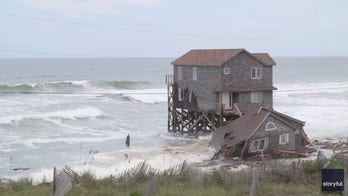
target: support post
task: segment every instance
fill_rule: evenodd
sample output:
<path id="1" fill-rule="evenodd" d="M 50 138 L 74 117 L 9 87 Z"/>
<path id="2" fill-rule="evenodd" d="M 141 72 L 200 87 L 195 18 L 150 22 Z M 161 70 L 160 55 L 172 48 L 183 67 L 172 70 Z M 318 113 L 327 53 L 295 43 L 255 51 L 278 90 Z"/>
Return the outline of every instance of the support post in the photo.
<path id="1" fill-rule="evenodd" d="M 54 167 L 53 172 L 53 179 L 52 186 L 52 190 L 50 195 L 53 196 L 55 195 L 56 187 L 56 167 Z"/>
<path id="2" fill-rule="evenodd" d="M 252 182 L 249 194 L 249 196 L 257 196 L 257 191 L 259 184 L 259 178 L 257 168 L 258 167 L 254 166 L 252 172 Z"/>
<path id="3" fill-rule="evenodd" d="M 166 75 L 165 79 L 167 86 L 167 98 L 168 104 L 167 127 L 169 132 L 177 132 L 182 134 L 186 133 L 190 135 L 194 135 L 198 136 L 198 132 L 201 131 L 207 133 L 215 130 L 222 125 L 223 119 L 223 115 L 221 112 L 221 94 L 220 97 L 220 102 L 218 103 L 217 110 L 209 113 L 204 111 L 194 110 L 191 108 L 184 108 L 179 104 L 173 103 L 175 102 L 174 93 L 177 84 L 174 83 L 174 75 Z"/>

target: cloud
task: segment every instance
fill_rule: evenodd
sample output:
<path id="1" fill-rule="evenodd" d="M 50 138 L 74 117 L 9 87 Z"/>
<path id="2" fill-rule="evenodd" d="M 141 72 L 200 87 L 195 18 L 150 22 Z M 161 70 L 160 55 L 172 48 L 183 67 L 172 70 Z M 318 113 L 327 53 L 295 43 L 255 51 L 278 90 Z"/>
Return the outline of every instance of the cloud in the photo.
<path id="1" fill-rule="evenodd" d="M 108 15 L 121 14 L 125 12 L 127 8 L 132 6 L 147 7 L 156 6 L 160 5 L 167 0 L 48 0 L 18 0 L 18 3 L 26 7 L 29 7 L 36 10 L 53 11 L 62 14 L 73 16 L 92 15 L 96 14 L 100 15 Z"/>
<path id="2" fill-rule="evenodd" d="M 243 26 L 250 24 L 251 27 L 259 27 L 279 29 L 298 30 L 319 30 L 337 28 L 347 28 L 347 22 L 348 17 L 346 9 L 348 1 L 344 0 L 333 0 L 329 1 L 323 0 L 284 0 L 280 1 L 276 0 L 269 0 L 267 1 L 253 4 L 248 8 L 254 18 L 252 21 L 250 17 L 246 17 L 247 21 L 243 21 Z"/>

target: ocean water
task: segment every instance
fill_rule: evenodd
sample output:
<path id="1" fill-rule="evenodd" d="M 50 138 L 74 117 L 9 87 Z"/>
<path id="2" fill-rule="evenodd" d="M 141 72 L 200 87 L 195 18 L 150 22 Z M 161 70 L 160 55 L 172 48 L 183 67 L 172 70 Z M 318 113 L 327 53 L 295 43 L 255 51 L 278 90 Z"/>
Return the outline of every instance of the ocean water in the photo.
<path id="1" fill-rule="evenodd" d="M 0 166 L 0 178 L 32 177 L 37 180 L 51 179 L 53 167 L 61 168 L 67 165 L 77 170 L 91 170 L 98 176 L 115 174 L 133 166 L 143 160 L 158 168 L 167 168 L 185 160 L 196 161 L 210 158 L 208 147 L 209 137 L 196 139 L 173 136 L 167 133 L 167 98 L 164 80 L 165 74 L 172 74 L 171 58 L 122 58 L 118 59 L 0 59 Z M 275 58 L 277 64 L 274 68 L 274 84 L 278 89 L 274 94 L 274 109 L 290 115 L 306 122 L 305 130 L 311 139 L 320 139 L 329 138 L 340 139 L 348 137 L 348 57 L 329 57 L 327 58 Z M 123 144 L 128 133 L 131 137 L 131 144 L 129 148 Z"/>

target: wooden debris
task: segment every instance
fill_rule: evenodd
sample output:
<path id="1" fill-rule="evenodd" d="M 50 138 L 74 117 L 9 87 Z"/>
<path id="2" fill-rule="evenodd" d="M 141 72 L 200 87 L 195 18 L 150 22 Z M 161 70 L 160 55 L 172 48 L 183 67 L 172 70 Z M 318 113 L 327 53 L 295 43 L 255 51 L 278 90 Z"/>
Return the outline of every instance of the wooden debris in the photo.
<path id="1" fill-rule="evenodd" d="M 272 152 L 272 157 L 275 157 L 290 158 L 302 157 L 306 157 L 309 155 L 306 153 L 301 153 L 294 151 L 280 150 L 276 150 Z"/>
<path id="2" fill-rule="evenodd" d="M 345 139 L 340 139 L 339 141 L 335 140 L 321 141 L 316 141 L 315 145 L 312 145 L 319 149 L 332 149 L 335 153 L 346 152 L 347 154 L 348 150 L 348 141 Z"/>
<path id="3" fill-rule="evenodd" d="M 260 154 L 259 155 L 255 155 L 248 158 L 247 161 L 261 161 L 265 158 Z"/>

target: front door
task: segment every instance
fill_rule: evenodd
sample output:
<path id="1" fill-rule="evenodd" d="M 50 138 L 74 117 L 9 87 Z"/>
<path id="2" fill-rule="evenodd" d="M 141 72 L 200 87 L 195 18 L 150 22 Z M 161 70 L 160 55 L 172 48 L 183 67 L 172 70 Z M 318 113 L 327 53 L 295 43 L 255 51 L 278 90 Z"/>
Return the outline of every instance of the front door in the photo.
<path id="1" fill-rule="evenodd" d="M 239 93 L 238 92 L 234 92 L 233 94 L 232 92 L 232 102 L 235 103 L 239 103 Z"/>
<path id="2" fill-rule="evenodd" d="M 232 109 L 232 103 L 233 105 L 232 100 L 232 93 L 222 93 L 222 103 L 225 109 L 227 110 Z"/>

